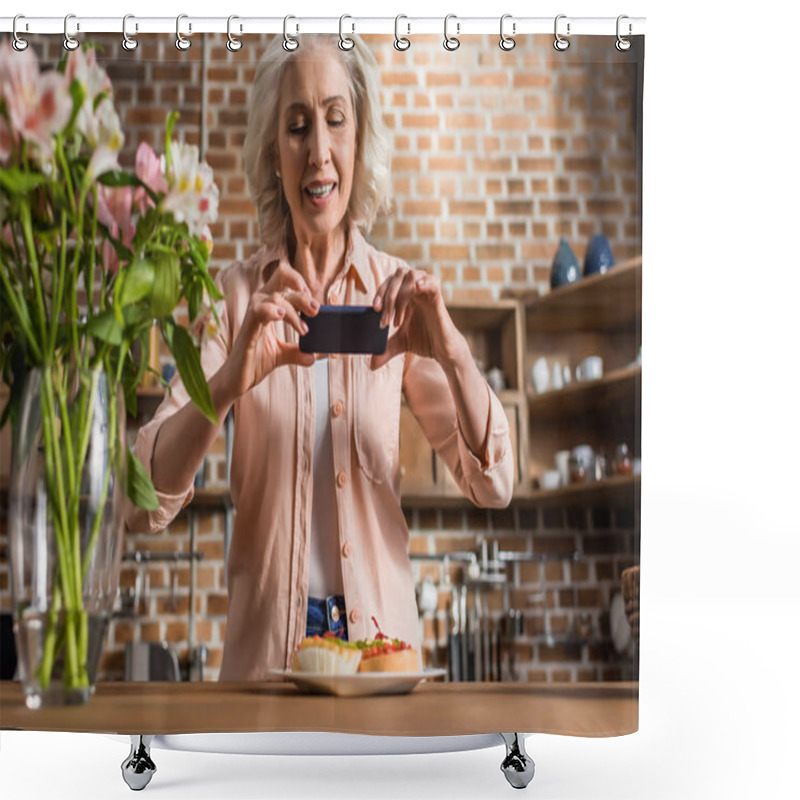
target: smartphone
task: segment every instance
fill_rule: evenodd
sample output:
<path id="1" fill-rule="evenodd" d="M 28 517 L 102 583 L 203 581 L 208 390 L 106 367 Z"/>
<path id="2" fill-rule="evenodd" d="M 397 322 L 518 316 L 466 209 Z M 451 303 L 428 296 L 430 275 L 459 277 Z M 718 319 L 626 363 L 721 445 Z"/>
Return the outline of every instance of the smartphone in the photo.
<path id="1" fill-rule="evenodd" d="M 355 306 L 321 305 L 317 316 L 310 317 L 301 312 L 301 317 L 308 326 L 308 333 L 299 338 L 299 350 L 304 353 L 337 354 L 381 354 L 385 352 L 388 338 L 388 328 L 380 328 L 381 313 L 376 311 L 370 306 Z"/>

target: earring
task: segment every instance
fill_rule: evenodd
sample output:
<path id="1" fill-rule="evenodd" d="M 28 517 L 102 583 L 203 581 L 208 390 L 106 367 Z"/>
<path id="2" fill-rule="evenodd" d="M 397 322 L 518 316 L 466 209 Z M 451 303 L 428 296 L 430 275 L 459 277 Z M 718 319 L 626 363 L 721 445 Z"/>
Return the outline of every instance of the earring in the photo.
<path id="1" fill-rule="evenodd" d="M 279 181 L 281 180 L 281 176 L 279 171 L 276 170 L 276 176 Z"/>

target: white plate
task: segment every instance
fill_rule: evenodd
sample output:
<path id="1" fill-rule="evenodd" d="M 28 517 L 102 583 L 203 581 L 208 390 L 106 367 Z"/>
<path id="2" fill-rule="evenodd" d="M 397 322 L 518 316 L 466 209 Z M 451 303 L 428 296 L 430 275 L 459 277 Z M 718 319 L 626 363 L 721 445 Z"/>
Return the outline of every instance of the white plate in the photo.
<path id="1" fill-rule="evenodd" d="M 280 675 L 292 682 L 301 690 L 316 693 L 330 694 L 343 697 L 351 697 L 410 693 L 420 681 L 442 676 L 447 672 L 443 669 L 431 669 L 417 672 L 357 673 L 353 675 L 337 675 L 301 672 L 291 670 L 271 669 L 271 674 Z"/>

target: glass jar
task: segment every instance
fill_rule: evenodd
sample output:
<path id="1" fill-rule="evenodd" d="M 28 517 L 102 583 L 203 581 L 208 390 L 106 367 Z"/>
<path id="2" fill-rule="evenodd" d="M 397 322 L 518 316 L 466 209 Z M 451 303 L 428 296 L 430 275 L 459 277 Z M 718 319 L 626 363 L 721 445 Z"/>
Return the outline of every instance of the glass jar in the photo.
<path id="1" fill-rule="evenodd" d="M 632 462 L 629 449 L 626 443 L 621 443 L 616 447 L 613 466 L 613 471 L 615 475 L 627 476 L 632 474 Z"/>
<path id="2" fill-rule="evenodd" d="M 575 455 L 571 455 L 569 461 L 569 469 L 570 483 L 585 483 L 587 480 L 587 469 L 581 458 Z"/>

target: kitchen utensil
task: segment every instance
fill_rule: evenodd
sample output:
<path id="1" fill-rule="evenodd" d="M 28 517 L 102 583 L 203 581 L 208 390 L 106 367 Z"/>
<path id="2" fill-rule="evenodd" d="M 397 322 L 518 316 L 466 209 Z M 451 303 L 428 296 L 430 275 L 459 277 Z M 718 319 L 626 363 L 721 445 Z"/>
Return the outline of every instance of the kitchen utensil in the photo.
<path id="1" fill-rule="evenodd" d="M 551 288 L 553 289 L 576 282 L 581 276 L 579 264 L 577 258 L 567 242 L 566 238 L 562 237 L 552 263 L 550 280 Z"/>
<path id="2" fill-rule="evenodd" d="M 540 476 L 539 481 L 541 489 L 546 490 L 553 490 L 559 488 L 561 481 L 561 476 L 559 470 L 548 470 Z"/>
<path id="3" fill-rule="evenodd" d="M 606 478 L 608 474 L 608 465 L 605 455 L 598 453 L 594 457 L 593 478 L 596 481 L 600 481 Z"/>
<path id="4" fill-rule="evenodd" d="M 459 593 L 459 614 L 460 628 L 459 633 L 461 680 L 469 680 L 469 658 L 468 635 L 467 612 L 467 586 L 461 585 Z"/>
<path id="5" fill-rule="evenodd" d="M 601 379 L 603 375 L 603 359 L 599 356 L 593 355 L 586 357 L 576 368 L 575 373 L 577 381 L 591 381 Z"/>
<path id="6" fill-rule="evenodd" d="M 550 378 L 547 360 L 543 357 L 538 357 L 534 363 L 531 372 L 532 379 L 535 390 L 538 395 L 548 391 Z"/>
<path id="7" fill-rule="evenodd" d="M 449 680 L 455 682 L 461 680 L 461 653 L 459 631 L 459 600 L 458 587 L 454 585 L 452 592 L 452 600 L 449 607 L 451 622 L 450 630 L 448 636 L 448 674 Z"/>
<path id="8" fill-rule="evenodd" d="M 417 588 L 418 611 L 422 614 L 435 612 L 438 604 L 438 592 L 435 585 L 430 577 L 426 577 Z"/>
<path id="9" fill-rule="evenodd" d="M 570 483 L 569 460 L 571 454 L 569 450 L 562 450 L 555 453 L 555 463 L 560 476 L 560 483 L 562 486 L 566 486 Z"/>
<path id="10" fill-rule="evenodd" d="M 615 264 L 609 241 L 606 236 L 602 234 L 597 234 L 591 238 L 588 244 L 584 260 L 584 265 L 583 272 L 584 276 L 595 274 L 603 274 Z"/>

